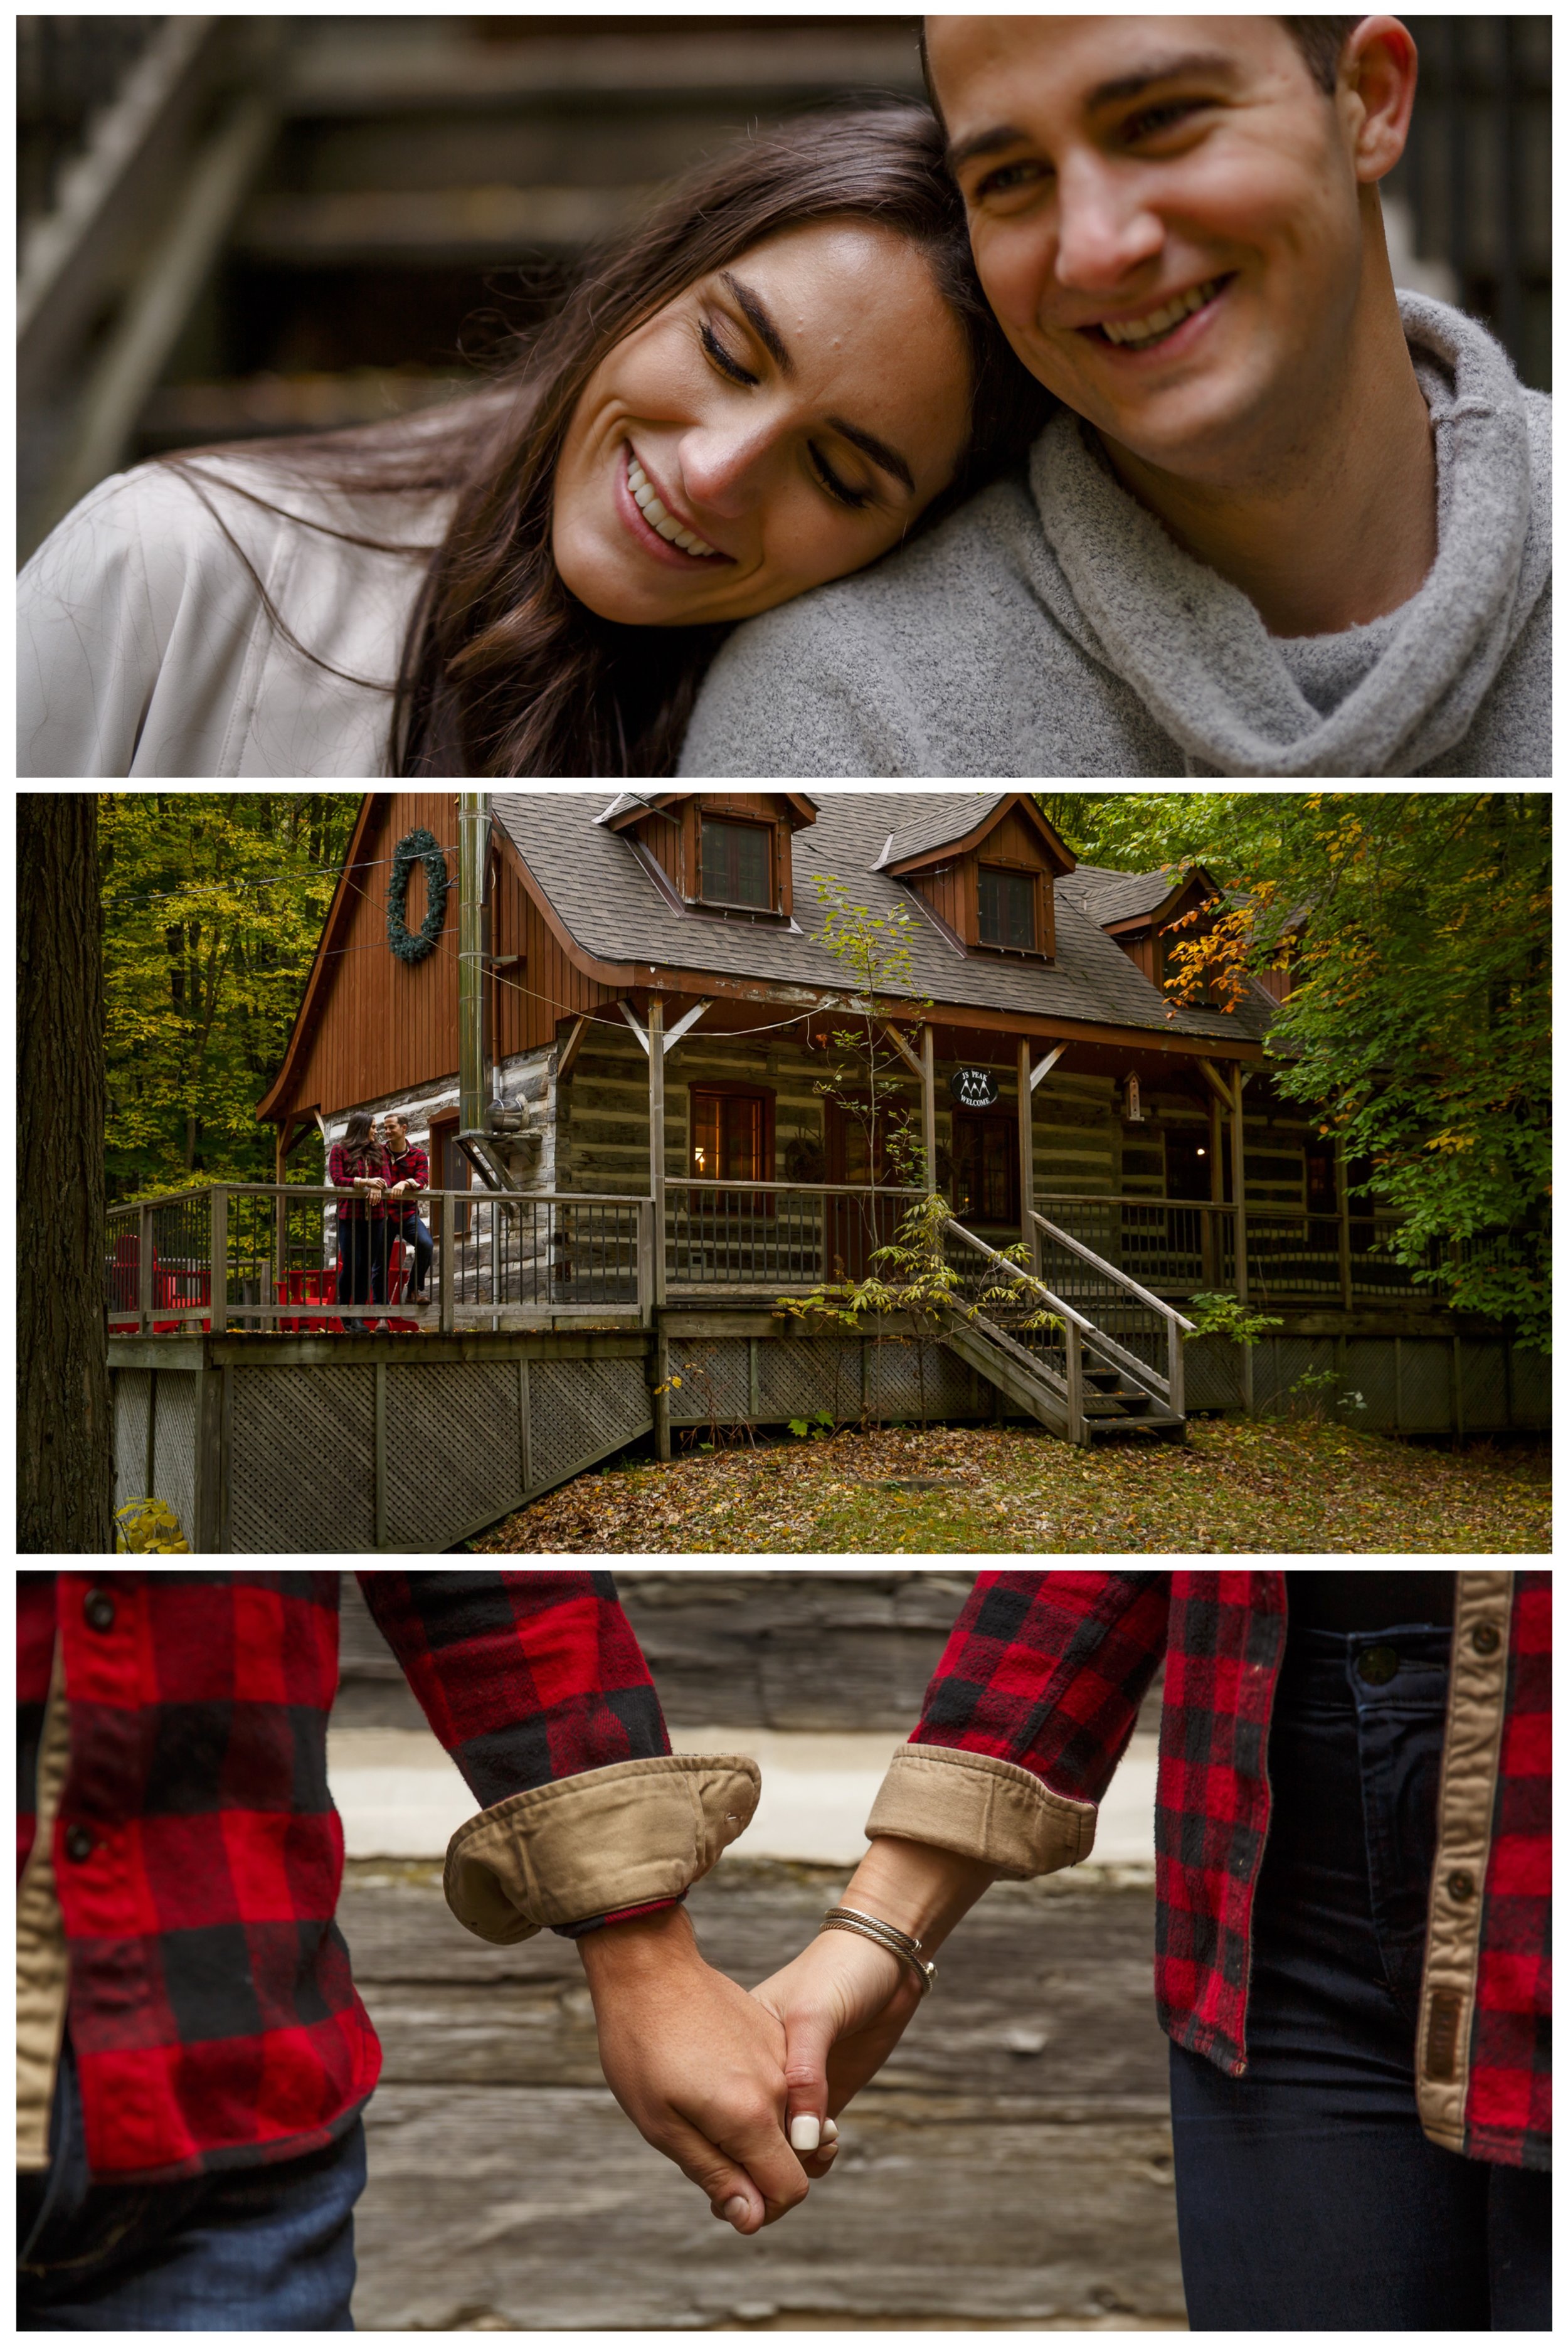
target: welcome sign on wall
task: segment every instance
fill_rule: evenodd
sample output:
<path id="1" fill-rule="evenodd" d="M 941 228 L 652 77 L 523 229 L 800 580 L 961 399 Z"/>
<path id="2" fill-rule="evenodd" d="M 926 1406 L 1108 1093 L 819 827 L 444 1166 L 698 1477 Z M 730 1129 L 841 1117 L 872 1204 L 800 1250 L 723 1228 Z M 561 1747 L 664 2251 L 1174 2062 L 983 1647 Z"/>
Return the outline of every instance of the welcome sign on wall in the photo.
<path id="1" fill-rule="evenodd" d="M 987 1109 L 996 1104 L 1000 1097 L 1000 1088 L 995 1073 L 987 1068 L 961 1065 L 954 1071 L 950 1078 L 950 1090 L 954 1100 L 961 1107 L 973 1110 Z"/>

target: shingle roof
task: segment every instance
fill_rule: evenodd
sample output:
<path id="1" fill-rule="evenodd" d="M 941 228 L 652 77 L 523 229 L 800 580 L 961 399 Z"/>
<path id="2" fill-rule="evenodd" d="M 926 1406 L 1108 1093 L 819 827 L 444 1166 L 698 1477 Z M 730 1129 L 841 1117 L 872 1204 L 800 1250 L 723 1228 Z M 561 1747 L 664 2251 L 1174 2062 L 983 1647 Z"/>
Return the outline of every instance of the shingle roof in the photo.
<path id="1" fill-rule="evenodd" d="M 906 801 L 903 820 L 892 825 L 884 845 L 875 859 L 875 869 L 883 869 L 907 858 L 939 849 L 969 834 L 1006 795 L 1006 792 L 923 794 L 912 805 Z"/>
<path id="2" fill-rule="evenodd" d="M 818 940 L 817 877 L 836 876 L 875 913 L 922 906 L 910 886 L 874 868 L 889 835 L 922 829 L 950 839 L 955 807 L 970 831 L 991 795 L 821 791 L 816 823 L 793 838 L 795 927 L 682 915 L 654 885 L 628 842 L 595 821 L 610 803 L 599 789 L 492 794 L 494 813 L 573 941 L 598 960 L 707 971 L 838 993 L 846 988 L 844 973 Z M 1168 1020 L 1166 1000 L 1101 927 L 1098 896 L 1083 911 L 1076 874 L 1057 884 L 1057 958 L 1053 967 L 961 954 L 931 919 L 920 918 L 911 939 L 916 990 L 938 1002 L 1145 1029 L 1151 1033 L 1261 1038 L 1273 1006 L 1255 989 L 1236 1015 L 1181 1008 Z"/>
<path id="3" fill-rule="evenodd" d="M 1178 876 L 1177 868 L 1164 866 L 1150 873 L 1130 874 L 1079 864 L 1071 876 L 1057 885 L 1058 905 L 1064 894 L 1078 893 L 1087 903 L 1095 919 L 1102 926 L 1152 912 L 1170 895 Z"/>

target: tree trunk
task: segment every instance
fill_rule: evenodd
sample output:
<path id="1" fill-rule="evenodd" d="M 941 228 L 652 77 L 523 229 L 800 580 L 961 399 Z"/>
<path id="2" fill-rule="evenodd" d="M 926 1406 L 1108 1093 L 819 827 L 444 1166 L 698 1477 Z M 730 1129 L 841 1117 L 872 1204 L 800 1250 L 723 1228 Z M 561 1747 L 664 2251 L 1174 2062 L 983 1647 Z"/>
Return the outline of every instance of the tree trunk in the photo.
<path id="1" fill-rule="evenodd" d="M 18 1490 L 17 1550 L 22 1554 L 113 1552 L 113 1459 L 105 1296 L 105 1083 L 103 980 L 96 794 L 87 792 L 20 794 L 17 835 L 23 890 L 18 902 L 18 1149 L 21 1174 L 17 1227 Z"/>

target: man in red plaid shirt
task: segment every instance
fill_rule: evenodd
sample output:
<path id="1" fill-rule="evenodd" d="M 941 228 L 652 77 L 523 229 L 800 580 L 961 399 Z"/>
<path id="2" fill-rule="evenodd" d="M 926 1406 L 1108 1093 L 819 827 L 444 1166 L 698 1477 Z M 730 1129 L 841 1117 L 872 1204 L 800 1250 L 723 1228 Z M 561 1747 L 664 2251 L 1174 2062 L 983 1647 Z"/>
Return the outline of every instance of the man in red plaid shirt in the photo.
<path id="1" fill-rule="evenodd" d="M 344 1843 L 326 1783 L 325 1732 L 337 1682 L 338 1574 L 106 1569 L 18 1575 L 18 2257 L 22 2329 L 351 2330 L 352 2209 L 366 2176 L 361 2114 L 378 2077 L 379 2049 L 335 1920 Z M 367 1572 L 358 1578 L 373 1615 L 480 1807 L 449 1847 L 447 1899 L 469 1930 L 508 1943 L 548 1928 L 578 1940 L 596 2009 L 605 2076 L 635 2124 L 703 2189 L 717 2214 L 748 2234 L 799 2199 L 824 2161 L 799 2162 L 783 2140 L 783 2033 L 774 2018 L 698 1957 L 683 1896 L 751 1818 L 759 1775 L 747 1758 L 674 1756 L 645 1661 L 605 1573 L 567 1570 Z"/>
<path id="2" fill-rule="evenodd" d="M 429 1190 L 429 1162 L 426 1150 L 409 1138 L 407 1122 L 401 1112 L 388 1112 L 380 1122 L 387 1164 L 387 1238 L 384 1244 L 389 1251 L 391 1236 L 400 1237 L 406 1253 L 412 1247 L 416 1260 L 413 1282 L 406 1302 L 428 1302 L 429 1271 L 433 1256 L 433 1237 L 418 1211 L 418 1195 Z"/>
<path id="3" fill-rule="evenodd" d="M 1348 1572 L 996 1572 L 979 1575 L 928 1692 L 922 1721 L 895 1757 L 866 1828 L 872 1840 L 835 1925 L 755 1993 L 786 2023 L 792 2144 L 804 2149 L 886 2057 L 925 1992 L 930 1955 L 994 1879 L 1046 1874 L 1089 1856 L 1097 1811 L 1161 1661 L 1166 1662 L 1156 1816 L 1156 2000 L 1170 2042 L 1178 2215 L 1189 2319 L 1193 2330 L 1542 2330 L 1550 2328 L 1550 1573 Z"/>

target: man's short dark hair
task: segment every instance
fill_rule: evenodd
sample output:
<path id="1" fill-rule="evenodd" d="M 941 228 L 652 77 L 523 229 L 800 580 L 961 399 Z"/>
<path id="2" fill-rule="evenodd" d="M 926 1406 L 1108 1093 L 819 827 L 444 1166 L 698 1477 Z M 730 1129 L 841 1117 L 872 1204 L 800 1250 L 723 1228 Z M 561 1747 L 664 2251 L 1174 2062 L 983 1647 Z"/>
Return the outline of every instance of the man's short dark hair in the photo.
<path id="1" fill-rule="evenodd" d="M 1315 81 L 1325 95 L 1333 96 L 1336 86 L 1338 61 L 1346 37 L 1362 18 L 1357 16 L 1328 17 L 1287 17 L 1281 19 L 1300 50 Z M 943 119 L 930 69 L 923 16 L 919 36 L 919 55 L 928 101 L 940 122 Z"/>
<path id="2" fill-rule="evenodd" d="M 1282 21 L 1299 48 L 1316 84 L 1325 94 L 1332 97 L 1336 87 L 1338 64 L 1343 47 L 1351 31 L 1363 20 L 1357 16 L 1284 17 Z"/>

